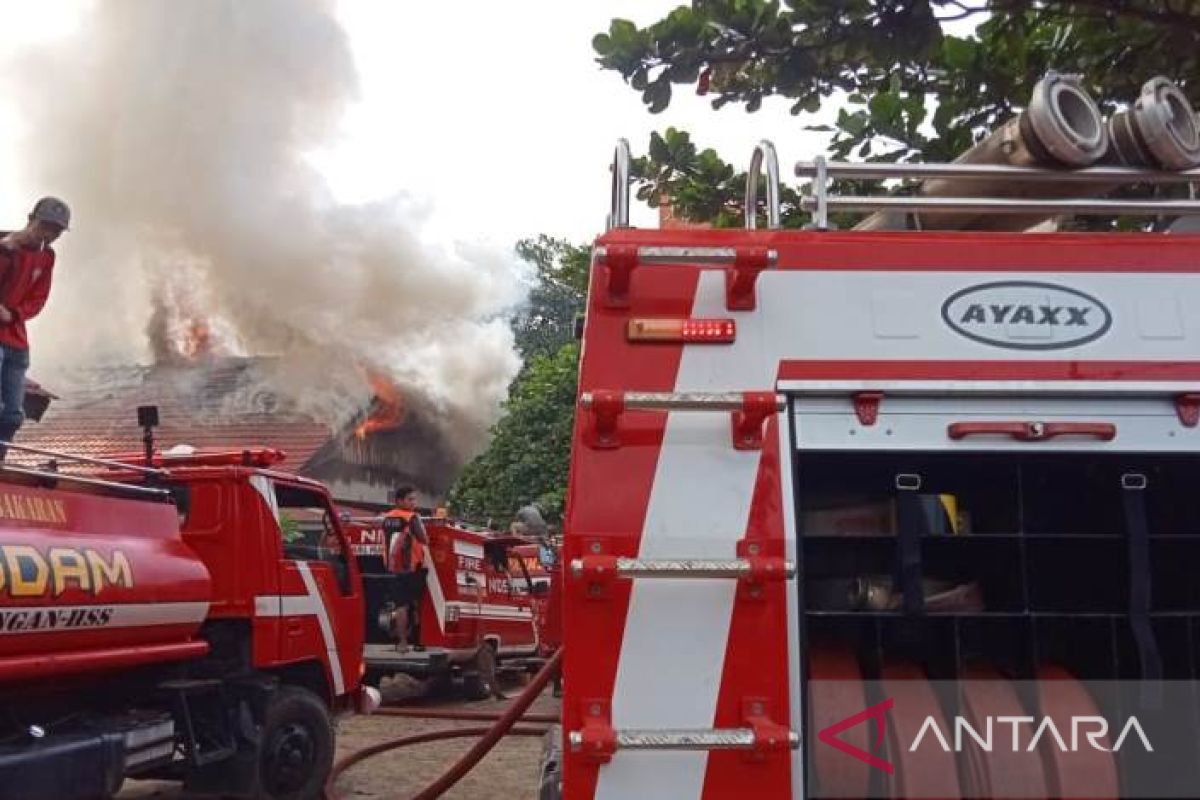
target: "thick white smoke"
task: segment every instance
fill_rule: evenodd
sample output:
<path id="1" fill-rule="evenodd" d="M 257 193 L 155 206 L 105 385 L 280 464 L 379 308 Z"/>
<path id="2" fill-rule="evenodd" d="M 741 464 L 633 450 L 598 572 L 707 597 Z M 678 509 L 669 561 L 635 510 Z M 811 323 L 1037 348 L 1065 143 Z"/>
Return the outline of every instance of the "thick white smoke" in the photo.
<path id="1" fill-rule="evenodd" d="M 329 2 L 316 0 L 212 0 L 182 3 L 163 0 L 103 0 L 90 6 L 77 36 L 33 49 L 7 51 L 0 79 L 24 126 L 19 184 L 30 196 L 54 192 L 72 204 L 74 227 L 62 243 L 53 296 L 33 335 L 34 376 L 99 362 L 151 359 L 147 332 L 172 329 L 151 322 L 156 301 L 169 315 L 202 315 L 229 352 L 283 356 L 275 387 L 337 421 L 370 393 L 362 366 L 375 365 L 440 413 L 454 444 L 465 451 L 478 444 L 518 363 L 502 313 L 521 298 L 517 272 L 506 254 L 430 247 L 419 240 L 420 210 L 403 199 L 353 207 L 337 206 L 304 155 L 329 142 L 357 84 L 350 51 Z M 412 125 L 437 125 L 437 113 L 414 114 Z"/>

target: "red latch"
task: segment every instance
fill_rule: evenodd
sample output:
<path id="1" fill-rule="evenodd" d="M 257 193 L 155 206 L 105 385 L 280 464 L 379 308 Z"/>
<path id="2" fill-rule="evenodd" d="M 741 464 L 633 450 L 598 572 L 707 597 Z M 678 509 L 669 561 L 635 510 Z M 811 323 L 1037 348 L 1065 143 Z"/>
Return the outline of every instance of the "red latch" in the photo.
<path id="1" fill-rule="evenodd" d="M 1183 426 L 1191 428 L 1196 427 L 1200 422 L 1200 393 L 1189 393 L 1176 396 L 1176 409 L 1179 419 Z"/>
<path id="2" fill-rule="evenodd" d="M 877 422 L 880 405 L 884 396 L 884 392 L 874 391 L 856 392 L 852 398 L 855 413 L 860 424 L 864 426 L 872 426 Z"/>
<path id="3" fill-rule="evenodd" d="M 609 307 L 620 308 L 628 307 L 632 272 L 639 262 L 638 247 L 629 245 L 611 245 L 606 248 L 604 263 L 606 271 L 606 302 Z"/>
<path id="4" fill-rule="evenodd" d="M 617 448 L 621 445 L 618 430 L 618 419 L 625 409 L 624 392 L 612 390 L 597 390 L 592 392 L 590 433 L 588 437 L 590 446 L 603 449 Z"/>
<path id="5" fill-rule="evenodd" d="M 575 573 L 576 578 L 586 583 L 587 598 L 593 600 L 603 600 L 609 597 L 608 589 L 614 581 L 620 577 L 618 570 L 618 556 L 613 555 L 593 554 L 577 559 L 579 568 Z"/>
<path id="6" fill-rule="evenodd" d="M 759 601 L 766 598 L 764 583 L 787 581 L 794 573 L 794 564 L 789 564 L 783 556 L 784 544 L 782 540 L 772 539 L 742 539 L 737 542 L 736 551 L 738 557 L 746 560 L 750 566 L 749 572 L 739 580 L 738 598 Z"/>
<path id="7" fill-rule="evenodd" d="M 609 763 L 617 749 L 617 736 L 611 724 L 611 714 L 610 703 L 606 700 L 593 699 L 583 701 L 583 723 L 577 741 L 572 743 L 572 748 L 588 761 L 597 764 Z"/>
<path id="8" fill-rule="evenodd" d="M 951 439 L 960 440 L 970 436 L 983 435 L 995 435 L 1006 436 L 1019 441 L 1043 441 L 1062 436 L 1076 436 L 1093 438 L 1103 441 L 1112 441 L 1117 436 L 1117 428 L 1113 423 L 1091 422 L 1062 422 L 982 421 L 950 423 L 947 428 L 947 434 Z"/>
<path id="9" fill-rule="evenodd" d="M 733 266 L 726 268 L 726 301 L 727 309 L 744 311 L 756 309 L 756 298 L 755 287 L 759 273 L 770 265 L 771 251 L 765 247 L 737 248 Z"/>
<path id="10" fill-rule="evenodd" d="M 778 410 L 777 395 L 773 392 L 744 392 L 742 409 L 732 413 L 732 432 L 733 446 L 739 450 L 757 450 L 763 447 L 763 423 L 767 418 L 776 414 Z"/>
<path id="11" fill-rule="evenodd" d="M 743 718 L 746 725 L 754 732 L 754 748 L 746 753 L 747 758 L 754 761 L 764 760 L 770 754 L 790 751 L 792 747 L 792 738 L 790 729 L 773 721 L 767 714 L 768 703 L 765 698 L 750 698 L 743 699 Z"/>

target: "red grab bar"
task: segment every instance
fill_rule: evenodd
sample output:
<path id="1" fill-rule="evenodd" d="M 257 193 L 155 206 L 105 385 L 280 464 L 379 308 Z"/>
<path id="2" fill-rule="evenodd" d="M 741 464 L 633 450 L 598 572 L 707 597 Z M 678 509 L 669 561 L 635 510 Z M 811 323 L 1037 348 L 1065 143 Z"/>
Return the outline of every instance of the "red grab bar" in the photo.
<path id="1" fill-rule="evenodd" d="M 1019 441 L 1043 441 L 1062 436 L 1076 436 L 1093 438 L 1103 441 L 1111 441 L 1116 437 L 1117 429 L 1114 424 L 1101 422 L 1041 422 L 1011 421 L 974 421 L 950 423 L 947 428 L 947 435 L 954 441 L 977 435 L 995 435 L 1008 436 Z"/>

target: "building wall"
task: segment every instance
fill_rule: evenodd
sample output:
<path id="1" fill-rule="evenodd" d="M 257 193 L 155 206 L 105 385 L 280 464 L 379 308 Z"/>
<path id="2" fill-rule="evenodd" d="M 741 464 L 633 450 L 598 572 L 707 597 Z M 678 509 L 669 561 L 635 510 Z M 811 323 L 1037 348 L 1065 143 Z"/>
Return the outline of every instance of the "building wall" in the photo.
<path id="1" fill-rule="evenodd" d="M 305 476 L 324 482 L 335 499 L 366 503 L 389 504 L 393 503 L 393 493 L 399 484 L 387 484 L 341 479 L 330 479 L 315 474 Z M 437 506 L 439 502 L 437 497 L 419 488 L 417 492 L 419 506 L 426 508 L 432 508 Z"/>

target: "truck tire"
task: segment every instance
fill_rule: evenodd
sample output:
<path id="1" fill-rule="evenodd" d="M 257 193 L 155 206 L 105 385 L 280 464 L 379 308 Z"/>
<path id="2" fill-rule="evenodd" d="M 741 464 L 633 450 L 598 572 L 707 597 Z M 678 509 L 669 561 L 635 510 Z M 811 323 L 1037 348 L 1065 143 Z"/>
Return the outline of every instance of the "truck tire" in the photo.
<path id="1" fill-rule="evenodd" d="M 479 647 L 470 667 L 463 678 L 463 690 L 467 699 L 476 701 L 488 699 L 499 693 L 499 688 L 496 675 L 496 651 L 492 645 L 485 643 Z"/>
<path id="2" fill-rule="evenodd" d="M 561 800 L 562 794 L 562 747 L 562 730 L 560 725 L 552 725 L 543 738 L 543 746 L 539 769 L 538 800 Z"/>
<path id="3" fill-rule="evenodd" d="M 293 686 L 286 686 L 279 689 L 270 700 L 265 714 L 259 759 L 259 800 L 315 800 L 320 797 L 325 783 L 332 769 L 335 739 L 331 716 L 324 702 L 309 690 Z"/>

